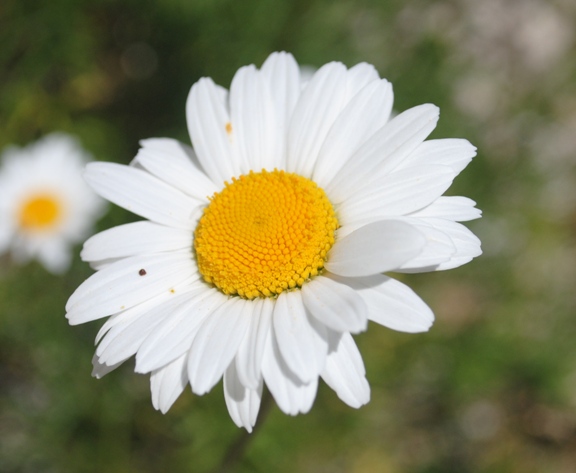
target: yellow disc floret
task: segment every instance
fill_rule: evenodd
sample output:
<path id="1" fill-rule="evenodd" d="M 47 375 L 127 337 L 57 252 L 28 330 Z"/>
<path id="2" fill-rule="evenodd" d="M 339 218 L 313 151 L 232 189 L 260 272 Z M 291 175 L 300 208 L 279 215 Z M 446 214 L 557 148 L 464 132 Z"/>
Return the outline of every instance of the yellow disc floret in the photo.
<path id="1" fill-rule="evenodd" d="M 334 243 L 334 233 L 338 226 L 334 210 L 324 191 L 312 181 L 298 175 L 276 170 L 270 172 L 264 171 L 257 173 L 251 172 L 227 183 L 222 191 L 213 195 L 196 229 L 194 243 L 199 269 L 205 280 L 229 295 L 236 295 L 248 299 L 259 297 L 273 297 L 284 291 L 301 286 L 323 268 L 327 253 Z"/>
<path id="2" fill-rule="evenodd" d="M 47 231 L 53 228 L 58 222 L 62 215 L 62 206 L 59 200 L 55 196 L 48 194 L 40 194 L 31 196 L 22 203 L 19 212 L 19 222 L 22 229 L 30 231 Z"/>

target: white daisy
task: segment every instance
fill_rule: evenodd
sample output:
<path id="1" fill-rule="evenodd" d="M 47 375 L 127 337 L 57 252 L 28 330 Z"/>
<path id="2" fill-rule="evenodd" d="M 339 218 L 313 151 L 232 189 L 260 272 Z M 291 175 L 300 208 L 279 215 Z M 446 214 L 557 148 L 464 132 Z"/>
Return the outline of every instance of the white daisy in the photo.
<path id="1" fill-rule="evenodd" d="M 336 61 L 321 67 L 303 87 L 297 63 L 289 53 L 274 53 L 259 70 L 250 65 L 237 71 L 229 92 L 205 77 L 192 86 L 187 103 L 187 121 L 194 149 L 171 139 L 145 139 L 131 167 L 106 162 L 88 165 L 86 179 L 101 196 L 147 219 L 103 231 L 86 242 L 81 256 L 99 271 L 82 284 L 69 299 L 66 317 L 75 325 L 111 315 L 98 334 L 93 373 L 99 378 L 135 354 L 137 373 L 151 373 L 152 402 L 165 413 L 188 384 L 197 395 L 208 393 L 223 376 L 226 405 L 234 422 L 250 431 L 255 422 L 265 383 L 282 411 L 291 415 L 308 412 L 316 395 L 319 375 L 349 406 L 360 407 L 371 397 L 363 362 L 351 335 L 366 329 L 368 319 L 401 332 L 427 331 L 433 320 L 432 311 L 410 288 L 382 273 L 444 270 L 460 266 L 481 253 L 479 240 L 459 222 L 481 216 L 469 198 L 441 196 L 476 153 L 467 140 L 451 139 L 424 141 L 437 124 L 438 108 L 432 105 L 417 106 L 389 120 L 393 99 L 392 86 L 365 62 L 349 69 Z"/>
<path id="2" fill-rule="evenodd" d="M 95 221 L 102 213 L 107 204 L 87 186 L 82 175 L 84 166 L 91 157 L 73 137 L 60 133 L 54 133 L 24 148 L 10 147 L 4 150 L 1 157 L 0 180 L 0 253 L 10 251 L 14 261 L 22 263 L 34 258 L 38 259 L 49 272 L 61 273 L 69 267 L 71 260 L 71 244 L 82 242 L 89 234 Z"/>

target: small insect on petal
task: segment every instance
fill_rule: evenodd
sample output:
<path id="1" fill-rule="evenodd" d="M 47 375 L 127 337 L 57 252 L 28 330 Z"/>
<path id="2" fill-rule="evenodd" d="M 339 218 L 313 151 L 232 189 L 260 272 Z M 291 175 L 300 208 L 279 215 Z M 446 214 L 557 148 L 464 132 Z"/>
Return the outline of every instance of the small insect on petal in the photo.
<path id="1" fill-rule="evenodd" d="M 145 276 L 147 273 L 145 269 L 140 269 L 138 273 L 141 276 Z"/>

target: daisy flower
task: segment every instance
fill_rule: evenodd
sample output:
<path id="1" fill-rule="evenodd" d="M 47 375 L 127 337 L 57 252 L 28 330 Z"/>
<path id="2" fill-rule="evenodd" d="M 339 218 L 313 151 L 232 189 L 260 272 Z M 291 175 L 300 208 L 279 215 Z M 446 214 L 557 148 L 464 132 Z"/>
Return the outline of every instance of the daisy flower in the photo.
<path id="1" fill-rule="evenodd" d="M 24 148 L 10 147 L 4 150 L 1 157 L 0 180 L 0 253 L 10 251 L 14 261 L 22 263 L 35 258 L 51 273 L 61 273 L 69 267 L 71 260 L 71 245 L 84 240 L 90 233 L 94 222 L 102 213 L 107 204 L 86 185 L 82 175 L 84 166 L 91 157 L 73 137 L 60 133 L 54 133 Z"/>
<path id="2" fill-rule="evenodd" d="M 473 201 L 464 197 L 441 197 L 453 180 L 475 155 L 475 148 L 465 139 L 424 140 L 435 127 L 439 111 L 434 105 L 420 105 L 390 119 L 393 99 L 392 86 L 369 64 L 361 63 L 349 69 L 336 61 L 321 67 L 303 86 L 297 64 L 289 53 L 273 53 L 259 70 L 253 66 L 242 67 L 234 76 L 229 92 L 205 77 L 192 86 L 186 106 L 187 121 L 193 148 L 168 138 L 144 140 L 131 166 L 108 163 L 89 164 L 85 177 L 98 194 L 146 219 L 107 230 L 86 241 L 81 256 L 99 271 L 81 285 L 67 303 L 67 317 L 72 325 L 111 316 L 99 331 L 93 373 L 99 378 L 135 354 L 137 373 L 151 373 L 152 404 L 165 413 L 188 384 L 198 396 L 208 392 L 223 378 L 224 399 L 234 422 L 250 431 L 255 423 L 265 383 L 282 411 L 288 414 L 306 413 L 312 407 L 320 376 L 346 404 L 356 408 L 368 402 L 370 394 L 363 361 L 351 335 L 365 330 L 369 320 L 398 331 L 413 332 L 427 331 L 434 319 L 431 310 L 410 288 L 383 273 L 435 271 L 458 267 L 481 253 L 479 240 L 459 222 L 480 217 Z"/>

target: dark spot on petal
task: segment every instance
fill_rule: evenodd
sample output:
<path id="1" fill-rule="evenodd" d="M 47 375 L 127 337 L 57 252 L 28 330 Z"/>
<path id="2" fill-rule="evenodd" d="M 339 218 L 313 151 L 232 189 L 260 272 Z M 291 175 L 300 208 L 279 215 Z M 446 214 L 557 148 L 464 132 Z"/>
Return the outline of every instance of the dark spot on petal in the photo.
<path id="1" fill-rule="evenodd" d="M 138 273 L 141 276 L 143 276 L 147 274 L 146 270 L 144 269 L 140 269 Z"/>

